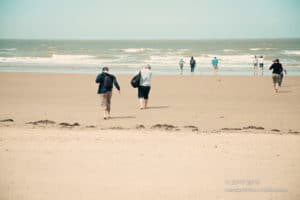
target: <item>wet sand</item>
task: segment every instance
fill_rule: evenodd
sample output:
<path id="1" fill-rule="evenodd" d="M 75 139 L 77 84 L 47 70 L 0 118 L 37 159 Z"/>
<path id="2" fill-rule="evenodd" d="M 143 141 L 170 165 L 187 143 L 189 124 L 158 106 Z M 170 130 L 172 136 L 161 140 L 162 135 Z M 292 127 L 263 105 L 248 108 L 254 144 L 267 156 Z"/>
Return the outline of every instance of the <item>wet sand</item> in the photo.
<path id="1" fill-rule="evenodd" d="M 129 85 L 130 76 L 117 76 L 122 91 L 120 96 L 115 90 L 112 99 L 112 120 L 103 121 L 99 97 L 96 93 L 95 75 L 40 74 L 26 73 L 0 73 L 0 119 L 13 119 L 16 126 L 23 127 L 25 123 L 43 120 L 50 120 L 59 123 L 65 122 L 70 124 L 78 123 L 82 126 L 94 126 L 98 128 L 108 128 L 112 127 L 131 128 L 141 125 L 149 128 L 157 124 L 166 124 L 180 127 L 189 126 L 195 126 L 201 131 L 211 131 L 226 128 L 241 128 L 251 126 L 263 127 L 265 130 L 278 129 L 283 132 L 294 131 L 300 131 L 299 119 L 300 115 L 300 77 L 286 77 L 278 95 L 274 93 L 270 77 L 231 77 L 223 76 L 218 79 L 214 77 L 202 76 L 154 76 L 150 95 L 149 110 L 138 110 L 137 91 Z"/>

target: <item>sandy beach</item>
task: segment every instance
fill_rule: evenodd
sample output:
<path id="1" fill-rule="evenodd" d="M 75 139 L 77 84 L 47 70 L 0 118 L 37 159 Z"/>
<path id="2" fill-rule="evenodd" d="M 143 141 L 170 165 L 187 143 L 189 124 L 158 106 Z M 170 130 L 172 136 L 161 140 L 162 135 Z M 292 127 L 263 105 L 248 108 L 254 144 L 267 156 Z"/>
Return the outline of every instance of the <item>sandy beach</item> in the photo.
<path id="1" fill-rule="evenodd" d="M 148 128 L 157 124 L 169 124 L 182 129 L 183 126 L 196 126 L 201 131 L 211 131 L 226 128 L 241 128 L 249 126 L 255 126 L 262 127 L 266 130 L 277 129 L 284 133 L 290 131 L 300 131 L 299 119 L 300 115 L 299 99 L 300 95 L 300 77 L 286 77 L 278 95 L 274 93 L 270 77 L 224 76 L 217 78 L 210 76 L 154 76 L 152 88 L 150 92 L 149 109 L 140 111 L 138 105 L 137 90 L 130 86 L 131 75 L 116 76 L 121 87 L 121 96 L 115 91 L 112 98 L 112 119 L 106 121 L 102 119 L 103 115 L 100 106 L 100 99 L 96 92 L 98 86 L 95 82 L 95 75 L 84 75 L 17 73 L 0 73 L 0 115 L 1 119 L 13 118 L 15 126 L 24 127 L 26 123 L 42 120 L 51 120 L 57 123 L 65 122 L 72 124 L 78 122 L 82 127 L 89 126 L 95 126 L 99 128 L 134 128 L 138 125 L 143 125 Z"/>
<path id="2" fill-rule="evenodd" d="M 162 76 L 154 75 L 150 96 L 149 109 L 139 110 L 136 89 L 131 88 L 129 83 L 131 75 L 116 75 L 121 87 L 121 94 L 114 92 L 112 100 L 112 119 L 103 121 L 99 97 L 96 93 L 95 75 L 68 74 L 18 73 L 0 73 L 0 199 L 142 199 L 290 199 L 300 199 L 300 179 L 299 175 L 300 165 L 300 123 L 300 77 L 287 76 L 278 94 L 274 93 L 270 77 L 230 76 Z"/>

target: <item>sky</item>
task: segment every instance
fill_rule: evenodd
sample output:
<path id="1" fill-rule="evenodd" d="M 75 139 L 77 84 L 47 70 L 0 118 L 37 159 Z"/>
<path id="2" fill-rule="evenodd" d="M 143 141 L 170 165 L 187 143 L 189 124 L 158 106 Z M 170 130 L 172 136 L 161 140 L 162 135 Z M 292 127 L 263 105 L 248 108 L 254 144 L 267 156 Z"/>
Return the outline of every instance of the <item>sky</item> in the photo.
<path id="1" fill-rule="evenodd" d="M 300 38 L 300 0 L 0 0 L 0 38 L 35 39 L 199 39 L 254 38 Z"/>

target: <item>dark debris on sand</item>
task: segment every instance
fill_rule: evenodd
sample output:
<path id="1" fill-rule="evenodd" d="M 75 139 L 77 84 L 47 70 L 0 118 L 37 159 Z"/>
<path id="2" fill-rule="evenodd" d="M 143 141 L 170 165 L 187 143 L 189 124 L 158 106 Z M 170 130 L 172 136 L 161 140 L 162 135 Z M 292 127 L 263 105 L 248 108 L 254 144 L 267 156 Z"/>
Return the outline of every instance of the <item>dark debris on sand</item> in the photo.
<path id="1" fill-rule="evenodd" d="M 260 130 L 264 130 L 265 128 L 260 126 L 256 126 L 250 125 L 251 126 L 243 127 L 243 129 L 251 129 Z"/>
<path id="2" fill-rule="evenodd" d="M 167 124 L 156 124 L 152 126 L 151 129 L 156 129 L 171 130 L 179 130 L 176 126 Z"/>
<path id="3" fill-rule="evenodd" d="M 0 120 L 0 122 L 14 122 L 14 120 L 12 119 L 2 119 L 4 120 Z"/>
<path id="4" fill-rule="evenodd" d="M 137 124 L 136 129 L 145 129 L 146 127 L 142 124 L 138 125 Z"/>
<path id="5" fill-rule="evenodd" d="M 96 128 L 96 126 L 92 125 L 88 125 L 84 127 L 88 128 Z"/>
<path id="6" fill-rule="evenodd" d="M 193 125 L 187 125 L 189 126 L 184 126 L 184 128 L 191 129 L 193 131 L 199 131 L 198 127 Z"/>
<path id="7" fill-rule="evenodd" d="M 114 126 L 116 127 L 111 127 L 108 129 L 115 130 L 123 130 L 127 129 L 119 126 Z"/>
<path id="8" fill-rule="evenodd" d="M 278 129 L 271 129 L 272 132 L 280 132 L 280 130 Z"/>
<path id="9" fill-rule="evenodd" d="M 76 122 L 72 124 L 64 122 L 58 124 L 61 126 L 64 127 L 73 127 L 80 126 L 80 124 Z"/>
<path id="10" fill-rule="evenodd" d="M 222 131 L 230 131 L 243 130 L 241 128 L 221 128 Z"/>
<path id="11" fill-rule="evenodd" d="M 291 130 L 289 130 L 288 133 L 291 134 L 299 134 L 300 132 Z"/>
<path id="12" fill-rule="evenodd" d="M 39 125 L 45 125 L 52 124 L 56 124 L 56 122 L 49 120 L 38 120 L 40 121 L 28 122 L 25 124 Z"/>

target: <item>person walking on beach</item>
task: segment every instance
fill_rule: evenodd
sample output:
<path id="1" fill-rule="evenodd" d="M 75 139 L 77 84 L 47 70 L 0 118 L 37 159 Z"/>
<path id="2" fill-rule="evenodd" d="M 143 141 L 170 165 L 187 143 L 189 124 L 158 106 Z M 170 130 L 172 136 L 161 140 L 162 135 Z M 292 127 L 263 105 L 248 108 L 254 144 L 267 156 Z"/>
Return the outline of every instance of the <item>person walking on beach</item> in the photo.
<path id="1" fill-rule="evenodd" d="M 269 70 L 272 70 L 272 78 L 274 86 L 274 89 L 277 94 L 278 91 L 279 84 L 280 78 L 280 76 L 283 70 L 282 64 L 279 61 L 279 59 L 276 59 L 272 62 L 274 63 L 270 66 Z"/>
<path id="2" fill-rule="evenodd" d="M 254 69 L 253 67 L 254 72 L 254 76 L 258 75 L 258 59 L 256 55 L 255 55 L 253 59 L 253 65 Z"/>
<path id="3" fill-rule="evenodd" d="M 140 105 L 140 109 L 146 109 L 148 105 L 149 94 L 151 87 L 151 81 L 152 77 L 151 66 L 148 64 L 140 71 L 141 75 L 140 79 L 140 83 L 138 87 L 138 96 Z"/>
<path id="4" fill-rule="evenodd" d="M 105 120 L 110 118 L 111 104 L 112 90 L 114 85 L 119 92 L 120 94 L 120 87 L 115 76 L 109 73 L 109 68 L 107 67 L 103 67 L 102 69 L 102 73 L 98 74 L 96 78 L 96 83 L 100 84 L 99 85 L 98 90 L 98 94 L 100 95 L 101 101 L 101 105 L 103 109 L 104 115 L 104 120 Z"/>
<path id="5" fill-rule="evenodd" d="M 194 74 L 195 66 L 196 66 L 196 62 L 194 58 L 193 59 L 193 55 L 190 60 L 191 74 Z"/>
<path id="6" fill-rule="evenodd" d="M 183 59 L 181 58 L 179 62 L 180 72 L 181 76 L 183 74 L 183 70 L 184 64 L 185 63 Z"/>
<path id="7" fill-rule="evenodd" d="M 260 56 L 258 60 L 260 73 L 261 73 L 261 76 L 263 76 L 264 70 L 264 57 L 262 56 Z"/>
<path id="8" fill-rule="evenodd" d="M 281 87 L 284 76 L 285 75 L 287 75 L 287 71 L 284 67 L 283 70 L 280 75 L 279 84 L 278 83 L 279 87 Z"/>
<path id="9" fill-rule="evenodd" d="M 214 57 L 211 62 L 213 67 L 214 73 L 214 75 L 217 75 L 218 73 L 218 67 L 219 59 L 218 61 L 217 57 Z"/>

